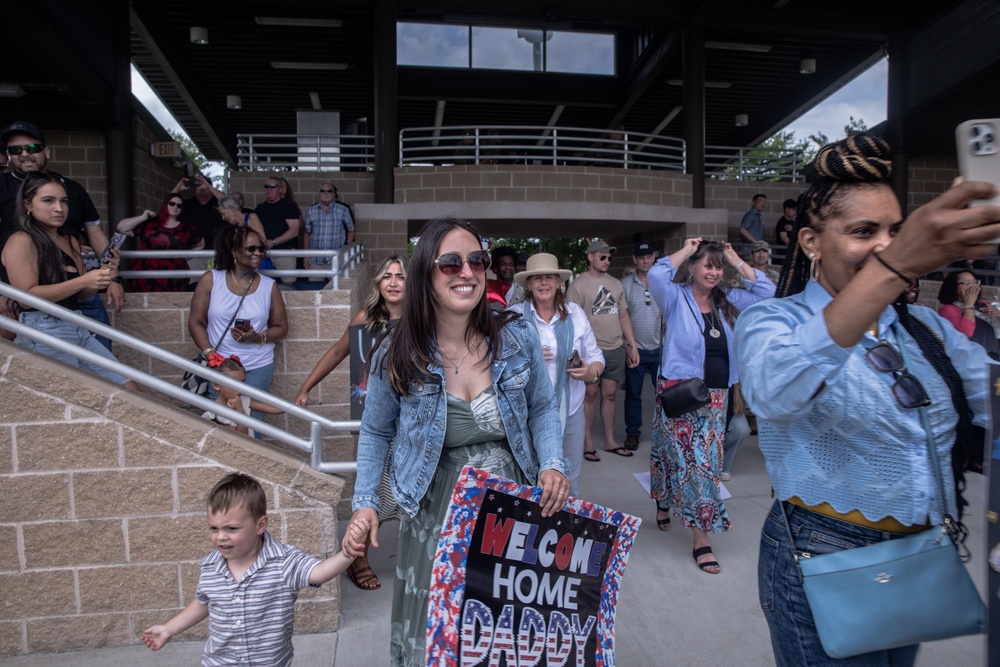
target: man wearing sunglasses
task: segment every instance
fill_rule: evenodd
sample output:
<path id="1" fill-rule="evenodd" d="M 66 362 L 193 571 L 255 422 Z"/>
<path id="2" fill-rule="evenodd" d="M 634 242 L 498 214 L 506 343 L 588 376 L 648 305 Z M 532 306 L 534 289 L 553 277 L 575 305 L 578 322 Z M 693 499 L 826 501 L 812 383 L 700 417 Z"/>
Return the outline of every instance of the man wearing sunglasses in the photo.
<path id="1" fill-rule="evenodd" d="M 300 223 L 300 211 L 294 202 L 282 196 L 282 181 L 276 177 L 269 177 L 264 184 L 265 201 L 257 206 L 255 210 L 267 236 L 266 244 L 269 249 L 287 250 L 296 248 Z M 272 261 L 277 270 L 294 270 L 296 266 L 295 257 L 274 257 Z M 280 277 L 282 283 L 294 283 L 295 277 Z"/>
<path id="2" fill-rule="evenodd" d="M 629 315 L 638 348 L 639 363 L 634 367 L 627 368 L 625 372 L 625 400 L 624 404 L 626 431 L 625 448 L 631 451 L 638 449 L 642 423 L 642 394 L 644 377 L 647 373 L 655 390 L 659 367 L 664 327 L 664 320 L 657 305 L 650 296 L 647 274 L 656 259 L 656 253 L 649 242 L 636 243 L 633 255 L 635 271 L 622 280 Z"/>
<path id="3" fill-rule="evenodd" d="M 0 145 L 11 169 L 0 176 L 0 251 L 13 231 L 20 229 L 15 215 L 18 191 L 27 174 L 34 172 L 48 173 L 47 164 L 51 156 L 51 150 L 37 126 L 27 121 L 15 121 L 6 127 L 0 135 Z M 63 235 L 76 237 L 82 246 L 88 246 L 99 254 L 108 244 L 108 238 L 103 230 L 99 214 L 86 190 L 78 183 L 63 176 L 62 181 L 68 197 L 68 210 L 65 221 L 58 232 Z M 100 294 L 96 293 L 93 297 L 78 303 L 83 314 L 101 323 L 109 324 L 110 320 Z M 124 291 L 121 277 L 115 275 L 107 290 L 107 303 L 120 313 L 124 302 Z M 110 350 L 112 341 L 98 335 L 98 340 Z"/>
<path id="4" fill-rule="evenodd" d="M 600 457 L 594 448 L 591 435 L 597 394 L 601 394 L 600 409 L 604 429 L 605 451 L 626 457 L 633 456 L 632 452 L 617 443 L 614 436 L 615 402 L 619 383 L 624 381 L 626 367 L 633 368 L 640 362 L 622 282 L 607 274 L 614 251 L 605 241 L 599 239 L 590 243 L 587 249 L 588 270 L 572 282 L 567 293 L 567 299 L 579 305 L 587 316 L 606 361 L 605 367 L 598 384 L 588 385 L 584 401 L 586 427 L 584 457 L 590 461 L 599 461 Z"/>
<path id="5" fill-rule="evenodd" d="M 355 235 L 353 218 L 348 206 L 338 201 L 336 188 L 330 183 L 323 183 L 319 190 L 319 202 L 308 208 L 305 214 L 303 245 L 305 249 L 318 250 L 334 250 L 354 242 Z M 303 262 L 304 269 L 311 269 L 315 265 L 330 265 L 330 257 L 304 257 Z"/>

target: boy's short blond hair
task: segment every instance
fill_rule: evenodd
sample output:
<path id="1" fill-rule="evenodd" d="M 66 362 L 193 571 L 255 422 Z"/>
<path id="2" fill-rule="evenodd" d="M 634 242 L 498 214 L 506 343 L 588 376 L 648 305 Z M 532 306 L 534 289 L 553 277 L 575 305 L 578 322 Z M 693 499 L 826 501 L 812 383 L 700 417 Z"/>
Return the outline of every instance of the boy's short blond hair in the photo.
<path id="1" fill-rule="evenodd" d="M 250 513 L 254 520 L 266 515 L 266 494 L 258 481 L 251 477 L 242 473 L 231 473 L 219 481 L 208 494 L 207 501 L 208 510 L 214 513 L 224 512 L 236 507 L 242 506 Z"/>

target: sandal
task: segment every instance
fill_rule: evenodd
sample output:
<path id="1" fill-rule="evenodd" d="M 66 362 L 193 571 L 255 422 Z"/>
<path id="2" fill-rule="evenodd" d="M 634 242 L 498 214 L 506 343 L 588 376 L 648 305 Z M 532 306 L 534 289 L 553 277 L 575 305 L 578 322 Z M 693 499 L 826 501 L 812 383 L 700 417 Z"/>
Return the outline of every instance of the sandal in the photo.
<path id="1" fill-rule="evenodd" d="M 693 550 L 693 556 L 699 568 L 703 571 L 710 574 L 717 574 L 721 571 L 721 567 L 717 561 L 713 560 L 701 562 L 697 560 L 699 556 L 710 555 L 714 555 L 711 546 L 704 546 Z"/>
<path id="2" fill-rule="evenodd" d="M 367 591 L 371 591 L 378 590 L 382 585 L 367 560 L 363 560 L 360 558 L 353 561 L 346 571 L 346 573 L 352 582 L 360 589 Z"/>
<path id="3" fill-rule="evenodd" d="M 588 461 L 594 462 L 598 462 L 601 460 L 599 454 L 594 450 L 585 450 L 584 454 L 584 458 Z"/>
<path id="4" fill-rule="evenodd" d="M 633 457 L 633 453 L 624 447 L 620 447 L 613 449 L 604 449 L 605 452 L 613 453 L 623 457 Z"/>
<path id="5" fill-rule="evenodd" d="M 671 526 L 671 518 L 669 514 L 670 510 L 664 510 L 657 508 L 657 514 L 663 512 L 667 513 L 666 518 L 661 519 L 656 517 L 656 523 L 660 531 L 665 532 L 669 531 Z"/>

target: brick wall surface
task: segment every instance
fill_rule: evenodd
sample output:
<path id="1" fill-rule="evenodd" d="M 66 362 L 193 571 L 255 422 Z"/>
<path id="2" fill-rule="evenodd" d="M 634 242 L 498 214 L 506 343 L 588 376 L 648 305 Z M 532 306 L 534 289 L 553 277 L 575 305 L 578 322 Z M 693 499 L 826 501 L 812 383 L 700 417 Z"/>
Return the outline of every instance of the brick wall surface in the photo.
<path id="1" fill-rule="evenodd" d="M 154 157 L 150 154 L 149 144 L 161 140 L 136 116 L 133 122 L 135 146 L 133 150 L 134 202 L 136 213 L 146 209 L 157 211 L 163 199 L 172 189 L 185 173 L 183 169 L 174 166 L 170 160 Z"/>
<path id="2" fill-rule="evenodd" d="M 4 591 L 0 612 L 0 658 L 31 653 L 135 644 L 144 627 L 165 621 L 193 599 L 199 560 L 211 550 L 205 523 L 204 495 L 220 477 L 235 469 L 258 477 L 267 492 L 271 533 L 322 558 L 337 551 L 336 508 L 344 488 L 341 478 L 314 473 L 302 458 L 279 452 L 144 395 L 135 394 L 45 358 L 31 355 L 18 346 L 0 340 L 0 540 L 0 586 Z M 303 591 L 296 609 L 298 632 L 332 631 L 339 626 L 339 588 L 336 579 L 320 588 Z M 208 625 L 203 622 L 185 633 L 188 638 L 204 638 Z"/>

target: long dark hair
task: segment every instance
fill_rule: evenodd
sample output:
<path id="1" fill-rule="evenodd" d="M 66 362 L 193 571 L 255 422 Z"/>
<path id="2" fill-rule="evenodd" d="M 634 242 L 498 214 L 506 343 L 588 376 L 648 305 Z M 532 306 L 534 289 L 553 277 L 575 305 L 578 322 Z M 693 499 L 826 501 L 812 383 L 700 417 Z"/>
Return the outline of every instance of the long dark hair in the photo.
<path id="1" fill-rule="evenodd" d="M 961 274 L 966 273 L 972 275 L 975 280 L 980 280 L 980 277 L 970 269 L 966 268 L 961 269 L 946 274 L 940 288 L 937 297 L 939 305 L 949 305 L 958 300 L 958 279 Z"/>
<path id="2" fill-rule="evenodd" d="M 726 258 L 724 245 L 720 242 L 708 241 L 700 244 L 697 249 L 685 262 L 680 269 L 678 278 L 682 281 L 687 281 L 691 279 L 690 267 L 696 264 L 704 258 L 707 265 L 724 269 L 728 264 Z M 739 313 L 739 309 L 727 299 L 727 292 L 720 284 L 712 288 L 709 298 L 714 310 L 720 312 L 732 328 Z"/>
<path id="3" fill-rule="evenodd" d="M 814 163 L 819 176 L 809 189 L 799 197 L 796 218 L 789 240 L 788 260 L 784 264 L 778 284 L 776 296 L 783 297 L 801 292 L 809 281 L 811 261 L 802 250 L 798 240 L 799 230 L 806 227 L 822 233 L 827 219 L 839 213 L 843 203 L 852 193 L 864 188 L 888 187 L 892 170 L 890 146 L 884 139 L 866 134 L 858 134 L 823 147 L 816 156 Z"/>
<path id="4" fill-rule="evenodd" d="M 235 268 L 234 250 L 242 252 L 249 234 L 257 237 L 262 245 L 266 241 L 259 237 L 258 233 L 249 227 L 227 225 L 217 233 L 215 243 L 215 254 L 214 265 L 217 270 L 229 271 Z M 262 257 L 266 256 L 266 252 Z"/>
<path id="5" fill-rule="evenodd" d="M 428 365 L 440 363 L 436 353 L 436 301 L 431 280 L 432 272 L 437 270 L 435 263 L 442 241 L 447 234 L 456 229 L 464 230 L 480 242 L 482 238 L 471 222 L 450 217 L 430 220 L 423 229 L 411 259 L 401 319 L 393 331 L 392 338 L 384 363 L 388 371 L 388 380 L 395 393 L 408 396 L 410 381 L 422 385 L 435 380 L 427 370 Z M 509 321 L 516 318 L 515 314 L 507 312 L 495 314 L 489 307 L 484 289 L 483 296 L 470 315 L 465 334 L 465 343 L 470 344 L 480 337 L 486 339 L 489 349 L 487 359 L 491 365 L 501 349 L 500 329 Z"/>
<path id="6" fill-rule="evenodd" d="M 28 234 L 34 246 L 37 255 L 38 281 L 39 285 L 50 285 L 65 282 L 67 277 L 60 250 L 51 236 L 32 215 L 27 209 L 27 205 L 37 194 L 41 187 L 53 183 L 59 185 L 65 194 L 66 190 L 61 176 L 54 172 L 29 172 L 20 187 L 17 198 L 15 216 L 22 231 Z M 77 250 L 71 238 L 71 246 Z"/>

